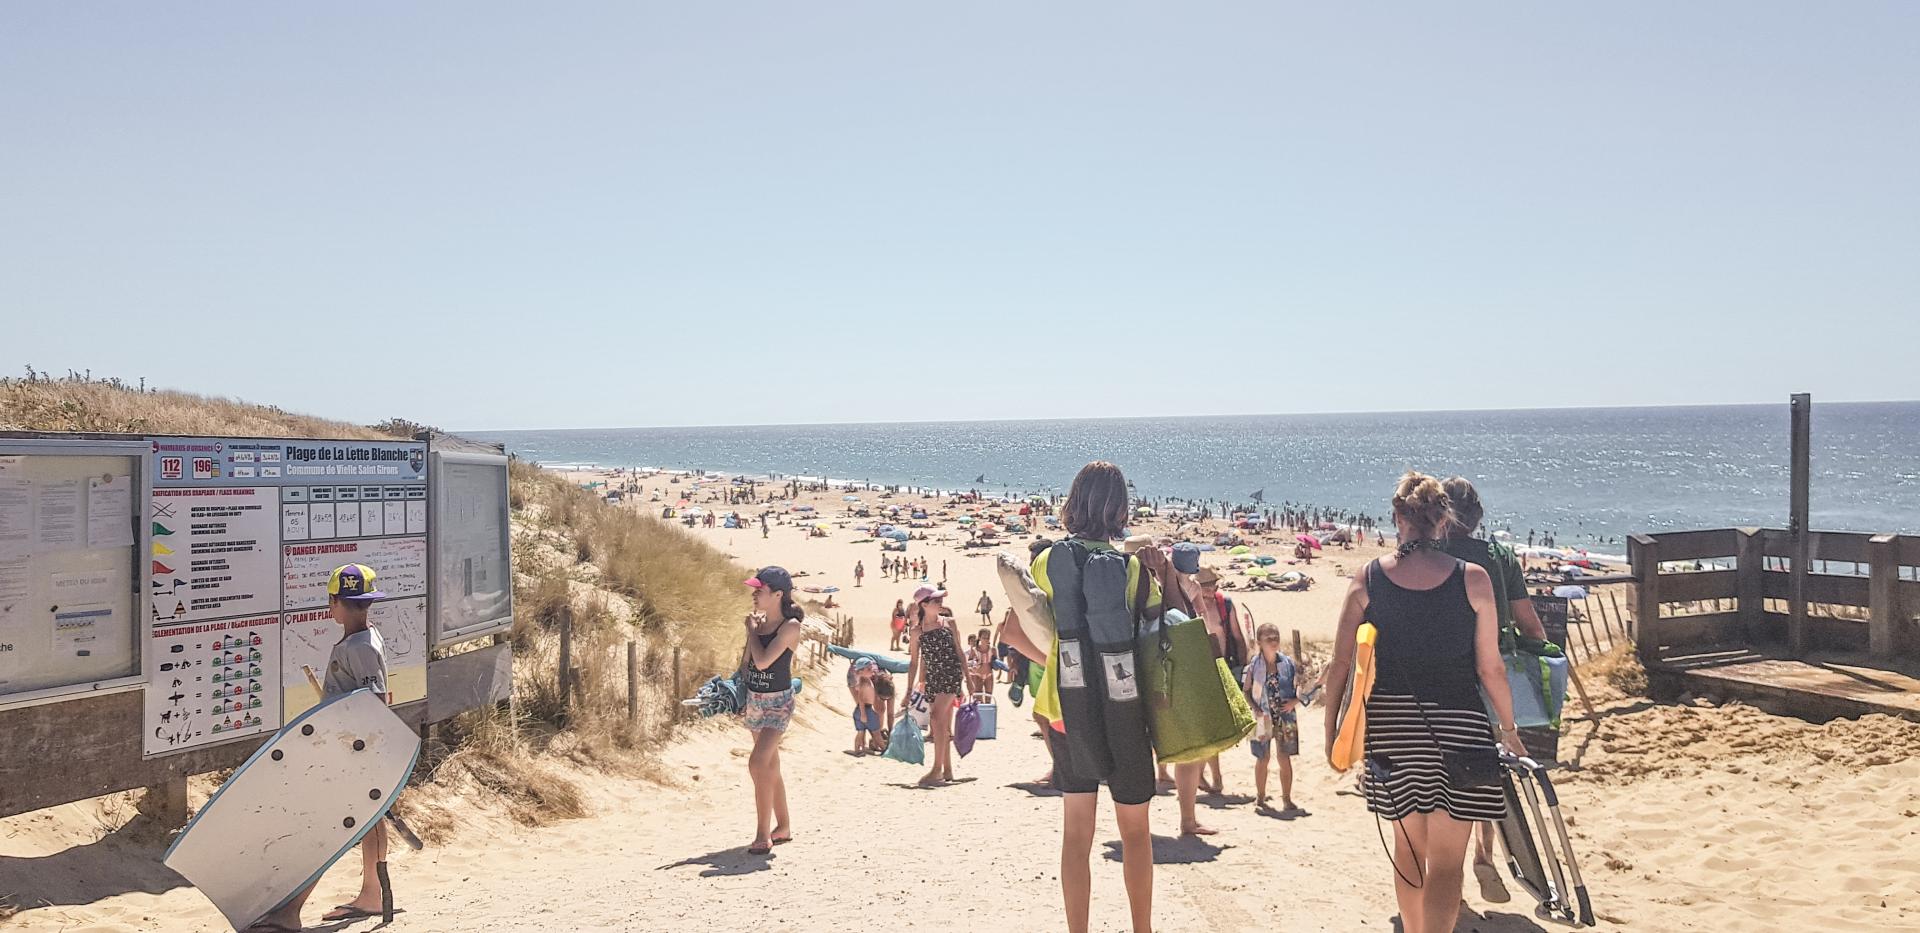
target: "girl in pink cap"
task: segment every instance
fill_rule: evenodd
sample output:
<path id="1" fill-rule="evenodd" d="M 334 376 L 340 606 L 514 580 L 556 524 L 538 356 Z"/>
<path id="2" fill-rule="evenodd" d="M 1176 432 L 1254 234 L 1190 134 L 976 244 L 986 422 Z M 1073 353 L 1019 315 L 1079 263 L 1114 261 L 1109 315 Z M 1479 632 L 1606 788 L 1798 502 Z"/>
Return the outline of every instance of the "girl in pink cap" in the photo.
<path id="1" fill-rule="evenodd" d="M 764 856 L 774 846 L 793 839 L 778 746 L 794 712 L 791 666 L 793 651 L 800 638 L 804 612 L 794 603 L 792 577 L 785 569 L 769 565 L 744 583 L 752 589 L 752 610 L 745 619 L 746 641 L 741 667 L 741 679 L 747 695 L 743 709 L 744 723 L 753 735 L 753 748 L 748 760 L 749 773 L 753 783 L 756 809 L 756 833 L 747 853 Z"/>
<path id="2" fill-rule="evenodd" d="M 918 781 L 923 787 L 952 781 L 952 734 L 956 700 L 964 704 L 969 696 L 959 647 L 960 637 L 953 617 L 940 613 L 946 593 L 928 584 L 916 589 L 908 620 L 908 629 L 911 634 L 908 685 L 923 691 L 930 698 L 929 731 L 934 750 L 932 768 Z"/>

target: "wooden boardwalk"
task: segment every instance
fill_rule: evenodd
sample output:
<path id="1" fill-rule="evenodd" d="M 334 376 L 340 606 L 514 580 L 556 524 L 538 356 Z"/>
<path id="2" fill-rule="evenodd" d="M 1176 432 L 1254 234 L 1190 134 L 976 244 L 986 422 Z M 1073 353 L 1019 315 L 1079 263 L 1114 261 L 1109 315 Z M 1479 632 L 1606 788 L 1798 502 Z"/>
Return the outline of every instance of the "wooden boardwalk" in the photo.
<path id="1" fill-rule="evenodd" d="M 1742 700 L 1762 709 L 1819 720 L 1882 713 L 1920 722 L 1920 668 L 1889 669 L 1884 662 L 1869 668 L 1864 657 L 1845 654 L 1815 654 L 1803 661 L 1743 646 L 1721 648 L 1689 649 L 1685 654 L 1669 653 L 1649 675 L 1669 688 L 1704 695 Z"/>

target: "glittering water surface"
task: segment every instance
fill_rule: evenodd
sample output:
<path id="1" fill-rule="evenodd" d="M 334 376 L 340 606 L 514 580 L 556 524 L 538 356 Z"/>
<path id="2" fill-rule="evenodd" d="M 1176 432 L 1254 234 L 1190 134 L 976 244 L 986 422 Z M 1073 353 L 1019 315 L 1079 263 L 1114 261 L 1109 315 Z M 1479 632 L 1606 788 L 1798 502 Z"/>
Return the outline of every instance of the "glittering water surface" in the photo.
<path id="1" fill-rule="evenodd" d="M 467 432 L 537 461 L 784 474 L 965 489 L 983 474 L 982 491 L 1062 491 L 1080 465 L 1096 457 L 1119 463 L 1142 495 L 1242 501 L 1262 489 L 1269 504 L 1284 501 L 1383 513 L 1396 475 L 1410 467 L 1440 475 L 1463 474 L 1481 490 L 1491 527 L 1556 532 L 1564 542 L 1680 528 L 1783 525 L 1788 504 L 1789 420 L 1787 405 L 981 422 Z M 1920 533 L 1920 402 L 1816 405 L 1814 417 L 1812 525 L 1819 529 Z"/>

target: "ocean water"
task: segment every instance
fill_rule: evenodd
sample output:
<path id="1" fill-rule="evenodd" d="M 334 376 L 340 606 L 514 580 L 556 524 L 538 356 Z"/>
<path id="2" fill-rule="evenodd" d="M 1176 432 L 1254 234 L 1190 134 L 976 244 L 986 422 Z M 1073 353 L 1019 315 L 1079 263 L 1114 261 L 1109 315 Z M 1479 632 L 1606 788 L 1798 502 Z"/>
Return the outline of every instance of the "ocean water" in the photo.
<path id="1" fill-rule="evenodd" d="M 1777 405 L 1257 416 L 463 432 L 535 461 L 791 475 L 990 492 L 1063 492 L 1077 469 L 1092 458 L 1119 463 L 1140 495 L 1243 502 L 1260 489 L 1269 505 L 1290 502 L 1384 515 L 1395 479 L 1407 468 L 1470 478 L 1481 492 L 1491 528 L 1555 533 L 1561 544 L 1586 544 L 1635 532 L 1752 525 L 1783 527 L 1789 505 L 1789 407 Z M 1920 533 L 1920 402 L 1816 404 L 1813 417 L 1811 525 L 1822 530 Z"/>

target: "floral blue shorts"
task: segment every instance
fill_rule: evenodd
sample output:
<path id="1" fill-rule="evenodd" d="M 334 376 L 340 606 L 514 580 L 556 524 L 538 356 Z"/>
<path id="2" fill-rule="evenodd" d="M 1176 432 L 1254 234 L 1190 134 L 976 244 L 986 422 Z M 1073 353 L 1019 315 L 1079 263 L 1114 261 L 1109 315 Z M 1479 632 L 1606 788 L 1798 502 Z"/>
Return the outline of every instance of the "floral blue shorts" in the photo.
<path id="1" fill-rule="evenodd" d="M 753 731 L 769 729 L 783 732 L 787 729 L 795 709 L 795 698 L 792 689 L 774 693 L 748 692 L 743 712 L 746 727 Z"/>

